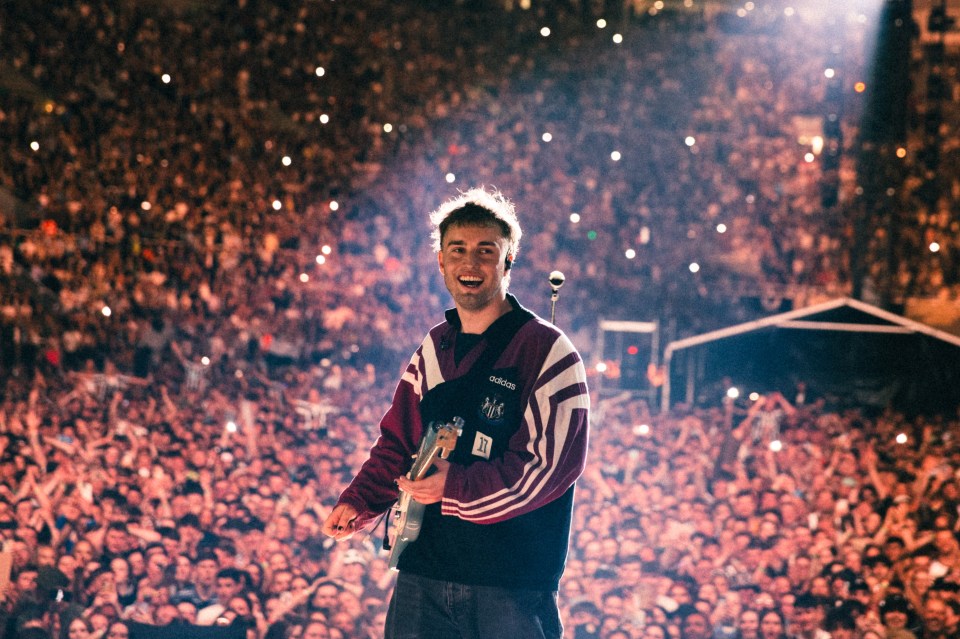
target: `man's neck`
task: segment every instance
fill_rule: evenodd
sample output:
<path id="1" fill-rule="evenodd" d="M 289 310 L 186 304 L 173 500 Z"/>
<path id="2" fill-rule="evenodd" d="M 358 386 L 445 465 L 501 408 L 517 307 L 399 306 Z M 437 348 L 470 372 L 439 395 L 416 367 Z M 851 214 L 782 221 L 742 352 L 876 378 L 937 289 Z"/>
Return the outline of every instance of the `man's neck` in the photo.
<path id="1" fill-rule="evenodd" d="M 482 334 L 498 319 L 513 309 L 508 299 L 504 298 L 499 303 L 490 305 L 477 311 L 471 311 L 458 307 L 457 310 L 461 325 L 461 333 Z"/>

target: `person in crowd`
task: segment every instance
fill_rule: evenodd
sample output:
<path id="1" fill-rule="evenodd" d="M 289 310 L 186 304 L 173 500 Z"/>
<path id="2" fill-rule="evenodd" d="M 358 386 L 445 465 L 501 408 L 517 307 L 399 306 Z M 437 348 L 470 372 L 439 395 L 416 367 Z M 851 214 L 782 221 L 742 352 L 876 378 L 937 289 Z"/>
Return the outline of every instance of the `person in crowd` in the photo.
<path id="1" fill-rule="evenodd" d="M 196 621 L 197 625 L 213 625 L 229 608 L 229 603 L 243 591 L 245 582 L 242 572 L 236 568 L 231 567 L 221 569 L 216 576 L 216 601 L 209 605 L 198 610 Z"/>
<path id="2" fill-rule="evenodd" d="M 787 637 L 786 632 L 786 621 L 784 616 L 779 610 L 768 608 L 760 611 L 759 615 L 760 619 L 759 632 L 760 639 L 784 639 Z"/>
<path id="3" fill-rule="evenodd" d="M 78 617 L 69 622 L 67 633 L 67 639 L 88 639 L 93 634 L 94 630 L 93 626 L 88 619 Z"/>
<path id="4" fill-rule="evenodd" d="M 678 612 L 681 616 L 680 627 L 681 631 L 680 635 L 681 639 L 709 639 L 713 636 L 712 627 L 708 617 L 704 612 L 695 609 L 684 612 Z"/>
<path id="5" fill-rule="evenodd" d="M 906 598 L 899 594 L 894 593 L 884 598 L 879 604 L 879 610 L 880 620 L 885 631 L 885 638 L 890 639 L 918 639 L 918 618 Z"/>
<path id="6" fill-rule="evenodd" d="M 129 639 L 130 635 L 130 630 L 128 624 L 123 621 L 118 620 L 110 623 L 108 628 L 104 636 L 108 639 Z"/>
<path id="7" fill-rule="evenodd" d="M 737 639 L 758 639 L 760 635 L 760 620 L 759 611 L 752 609 L 746 609 L 741 612 L 737 624 Z"/>
<path id="8" fill-rule="evenodd" d="M 952 628 L 948 627 L 949 607 L 947 603 L 938 596 L 929 593 L 925 598 L 924 605 L 922 612 L 923 634 L 923 639 L 946 639 L 947 637 L 956 636 L 953 632 L 957 629 L 954 623 Z"/>

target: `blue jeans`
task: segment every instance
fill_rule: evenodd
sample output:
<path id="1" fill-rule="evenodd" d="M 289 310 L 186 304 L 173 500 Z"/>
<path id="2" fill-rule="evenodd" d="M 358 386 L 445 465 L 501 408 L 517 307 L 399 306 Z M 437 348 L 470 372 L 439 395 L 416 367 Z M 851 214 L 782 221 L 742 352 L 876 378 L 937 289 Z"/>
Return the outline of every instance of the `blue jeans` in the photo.
<path id="1" fill-rule="evenodd" d="M 390 603 L 385 626 L 385 639 L 561 639 L 563 632 L 557 605 L 557 592 L 516 590 L 491 587 L 467 585 L 434 580 L 402 572 L 398 576 L 393 596 Z"/>

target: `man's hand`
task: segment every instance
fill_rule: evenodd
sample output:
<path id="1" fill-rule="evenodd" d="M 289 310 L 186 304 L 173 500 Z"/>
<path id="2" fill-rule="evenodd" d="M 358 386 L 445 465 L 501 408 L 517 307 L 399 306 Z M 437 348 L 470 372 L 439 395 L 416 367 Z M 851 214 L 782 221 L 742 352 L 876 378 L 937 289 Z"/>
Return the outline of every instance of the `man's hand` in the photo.
<path id="1" fill-rule="evenodd" d="M 433 465 L 436 472 L 416 482 L 404 477 L 397 478 L 397 484 L 400 489 L 407 493 L 416 501 L 422 504 L 430 504 L 438 502 L 442 499 L 450 462 L 442 459 L 436 459 Z"/>
<path id="2" fill-rule="evenodd" d="M 322 532 L 328 536 L 338 540 L 348 539 L 356 532 L 355 521 L 358 515 L 357 511 L 351 506 L 344 504 L 338 504 L 324 522 Z"/>

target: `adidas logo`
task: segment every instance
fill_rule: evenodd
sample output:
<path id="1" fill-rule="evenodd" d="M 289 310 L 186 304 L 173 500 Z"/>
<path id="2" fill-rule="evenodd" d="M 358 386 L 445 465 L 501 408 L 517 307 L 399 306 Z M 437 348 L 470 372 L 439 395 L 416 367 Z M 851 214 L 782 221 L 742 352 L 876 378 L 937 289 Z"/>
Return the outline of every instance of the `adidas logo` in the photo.
<path id="1" fill-rule="evenodd" d="M 510 390 L 516 390 L 516 384 L 513 383 L 500 377 L 490 376 L 489 381 L 502 386 Z"/>

